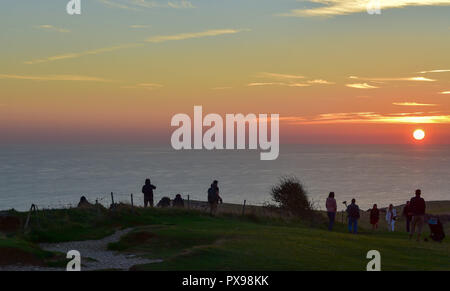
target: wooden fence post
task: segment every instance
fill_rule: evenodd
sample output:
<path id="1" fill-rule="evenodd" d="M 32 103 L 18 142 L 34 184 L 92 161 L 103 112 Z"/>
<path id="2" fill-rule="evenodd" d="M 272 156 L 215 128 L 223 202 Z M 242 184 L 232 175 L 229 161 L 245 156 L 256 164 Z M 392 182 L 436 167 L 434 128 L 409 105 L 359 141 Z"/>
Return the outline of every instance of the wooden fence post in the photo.
<path id="1" fill-rule="evenodd" d="M 131 192 L 131 206 L 133 207 L 134 206 L 133 199 L 133 195 Z"/>
<path id="2" fill-rule="evenodd" d="M 24 229 L 27 229 L 31 218 L 31 215 L 33 211 L 36 212 L 36 208 L 35 204 L 32 204 L 29 211 L 24 227 Z"/>
<path id="3" fill-rule="evenodd" d="M 245 199 L 243 204 L 242 211 L 242 216 L 244 216 L 245 212 L 246 201 Z"/>

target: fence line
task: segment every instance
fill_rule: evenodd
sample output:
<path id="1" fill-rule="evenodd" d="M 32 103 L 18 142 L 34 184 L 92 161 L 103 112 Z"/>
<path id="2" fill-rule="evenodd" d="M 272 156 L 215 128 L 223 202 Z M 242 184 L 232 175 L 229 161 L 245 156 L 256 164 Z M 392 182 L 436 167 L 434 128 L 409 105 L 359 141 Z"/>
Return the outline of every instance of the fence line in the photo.
<path id="1" fill-rule="evenodd" d="M 103 206 L 108 208 L 113 203 L 117 204 L 119 203 L 123 203 L 138 207 L 143 206 L 144 195 L 137 195 L 137 196 L 132 193 L 125 194 L 125 193 L 110 192 L 110 194 L 90 195 L 82 193 L 80 197 L 84 196 L 89 202 L 93 204 L 97 203 Z M 61 200 L 56 203 L 34 203 L 38 208 L 42 210 L 55 209 L 68 209 L 73 208 L 78 206 L 78 202 L 68 203 L 63 203 Z M 248 207 L 262 207 L 267 205 L 267 202 L 257 202 L 242 198 L 241 202 L 225 202 L 225 204 L 237 205 L 241 206 L 242 215 L 245 214 Z M 192 208 L 192 203 L 199 202 L 207 203 L 207 200 L 196 199 L 192 199 L 191 194 L 186 194 L 182 196 L 185 202 L 185 208 Z M 155 203 L 156 206 L 158 199 L 165 197 L 171 198 L 167 195 L 159 195 L 154 197 Z"/>

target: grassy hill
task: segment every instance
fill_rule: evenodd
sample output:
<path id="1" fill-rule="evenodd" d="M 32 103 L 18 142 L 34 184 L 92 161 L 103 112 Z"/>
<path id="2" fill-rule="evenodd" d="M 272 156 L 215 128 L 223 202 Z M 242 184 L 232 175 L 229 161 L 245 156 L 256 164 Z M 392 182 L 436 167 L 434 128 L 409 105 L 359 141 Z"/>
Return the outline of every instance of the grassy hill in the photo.
<path id="1" fill-rule="evenodd" d="M 36 242 L 52 242 L 100 238 L 112 233 L 119 228 L 134 227 L 133 231 L 121 238 L 119 242 L 110 244 L 109 249 L 138 255 L 153 259 L 162 259 L 164 262 L 132 267 L 137 270 L 365 270 L 367 262 L 366 255 L 369 250 L 377 250 L 381 252 L 383 270 L 450 270 L 450 244 L 446 241 L 442 243 L 409 241 L 405 232 L 388 233 L 383 230 L 374 233 L 364 228 L 359 235 L 347 234 L 345 225 L 338 223 L 334 232 L 327 231 L 325 220 L 310 222 L 269 217 L 262 217 L 251 214 L 243 217 L 235 214 L 222 214 L 217 217 L 211 217 L 202 211 L 194 210 L 160 209 L 141 209 L 124 206 L 112 211 L 104 209 L 87 209 L 49 210 L 38 213 L 36 217 L 32 217 L 32 229 L 24 234 L 20 231 L 0 236 L 0 253 L 17 246 L 30 254 L 42 264 L 49 264 L 55 260 L 37 247 Z M 23 221 L 26 213 L 12 213 Z"/>

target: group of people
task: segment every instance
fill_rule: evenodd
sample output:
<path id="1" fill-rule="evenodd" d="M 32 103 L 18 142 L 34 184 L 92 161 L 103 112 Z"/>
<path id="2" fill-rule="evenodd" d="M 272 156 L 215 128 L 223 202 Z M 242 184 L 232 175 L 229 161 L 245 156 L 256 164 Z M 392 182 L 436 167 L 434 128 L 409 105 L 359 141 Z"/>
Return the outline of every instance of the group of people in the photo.
<path id="1" fill-rule="evenodd" d="M 417 189 L 415 192 L 415 196 L 409 201 L 407 201 L 402 213 L 406 220 L 406 230 L 409 234 L 411 239 L 416 232 L 417 234 L 417 239 L 419 242 L 425 220 L 425 214 L 426 206 L 425 201 L 421 196 L 421 190 Z M 350 233 L 356 234 L 358 230 L 358 221 L 360 218 L 360 210 L 355 199 L 352 199 L 351 204 L 347 206 L 346 201 L 344 203 L 347 207 L 346 210 L 348 222 L 348 229 Z M 337 211 L 337 205 L 334 192 L 330 192 L 326 202 L 326 207 L 329 220 L 329 231 L 333 229 Z M 386 215 L 385 218 L 388 226 L 388 230 L 392 232 L 395 230 L 395 222 L 398 220 L 397 211 L 391 203 L 386 211 Z M 380 216 L 380 211 L 377 206 L 377 204 L 374 204 L 372 209 L 370 209 L 370 220 L 373 230 L 377 230 Z"/>
<path id="2" fill-rule="evenodd" d="M 223 202 L 222 198 L 220 197 L 219 192 L 218 181 L 214 180 L 207 192 L 208 193 L 207 197 L 211 216 L 216 213 L 218 204 Z M 152 184 L 150 179 L 146 179 L 144 184 L 142 188 L 142 192 L 144 195 L 144 207 L 148 207 L 148 205 L 153 208 L 154 204 L 154 192 L 153 192 L 156 188 L 156 186 Z M 180 193 L 176 195 L 172 202 L 172 207 L 184 207 L 184 201 Z M 163 197 L 159 202 L 157 206 L 160 207 L 170 207 L 171 201 L 169 197 Z"/>
<path id="3" fill-rule="evenodd" d="M 152 184 L 150 179 L 146 179 L 144 184 L 142 188 L 142 192 L 144 195 L 144 207 L 148 207 L 149 204 L 151 206 L 149 207 L 154 207 L 154 195 L 153 190 L 155 190 L 156 186 Z M 172 202 L 172 206 L 175 207 L 184 207 L 184 200 L 181 195 L 182 194 L 176 194 L 176 195 Z M 170 207 L 171 203 L 171 201 L 169 197 L 164 197 L 158 202 L 157 206 L 162 208 L 166 207 Z"/>
<path id="4" fill-rule="evenodd" d="M 425 201 L 421 196 L 421 189 L 415 190 L 415 196 L 408 201 L 403 209 L 402 214 L 406 221 L 406 230 L 410 235 L 410 239 L 417 232 L 417 239 L 419 242 L 425 220 L 425 214 L 426 206 Z M 348 232 L 355 234 L 358 232 L 358 221 L 360 218 L 360 209 L 353 198 L 349 206 L 345 201 L 348 224 Z M 219 193 L 218 181 L 214 180 L 207 192 L 207 199 L 211 215 L 216 214 L 218 203 L 224 203 Z M 337 204 L 334 192 L 330 192 L 326 202 L 326 206 L 329 223 L 328 230 L 332 230 L 335 222 L 337 211 Z M 146 179 L 144 186 L 141 188 L 144 195 L 144 207 L 148 206 L 153 207 L 154 203 L 153 192 L 156 188 L 151 182 L 150 179 Z M 398 219 L 397 211 L 391 203 L 386 211 L 385 218 L 388 226 L 388 231 L 395 232 L 395 224 Z M 380 217 L 380 210 L 375 203 L 370 211 L 370 222 L 373 230 L 377 230 Z M 173 207 L 184 207 L 184 199 L 178 193 L 172 203 Z M 171 203 L 170 197 L 163 197 L 157 206 L 160 207 L 169 207 Z"/>

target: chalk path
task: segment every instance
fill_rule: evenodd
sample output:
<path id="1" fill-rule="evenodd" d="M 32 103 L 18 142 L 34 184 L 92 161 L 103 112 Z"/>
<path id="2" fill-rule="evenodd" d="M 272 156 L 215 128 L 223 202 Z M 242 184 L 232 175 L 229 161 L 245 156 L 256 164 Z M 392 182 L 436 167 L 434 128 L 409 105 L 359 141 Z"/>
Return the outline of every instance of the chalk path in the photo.
<path id="1" fill-rule="evenodd" d="M 130 232 L 133 229 L 129 228 L 128 229 L 120 230 L 116 232 L 112 235 L 99 240 L 78 241 L 66 242 L 62 243 L 40 244 L 41 248 L 48 251 L 59 252 L 66 254 L 69 250 L 76 250 L 80 252 L 82 258 L 81 261 L 81 270 L 83 271 L 109 269 L 127 270 L 134 265 L 154 263 L 162 262 L 162 260 L 152 260 L 128 254 L 129 255 L 107 250 L 107 245 L 110 243 L 119 241 L 120 237 Z M 8 266 L 0 266 L 0 271 L 65 271 L 65 268 L 53 268 L 37 266 L 29 266 L 12 265 Z M 90 258 L 95 260 L 87 260 L 86 257 Z"/>

